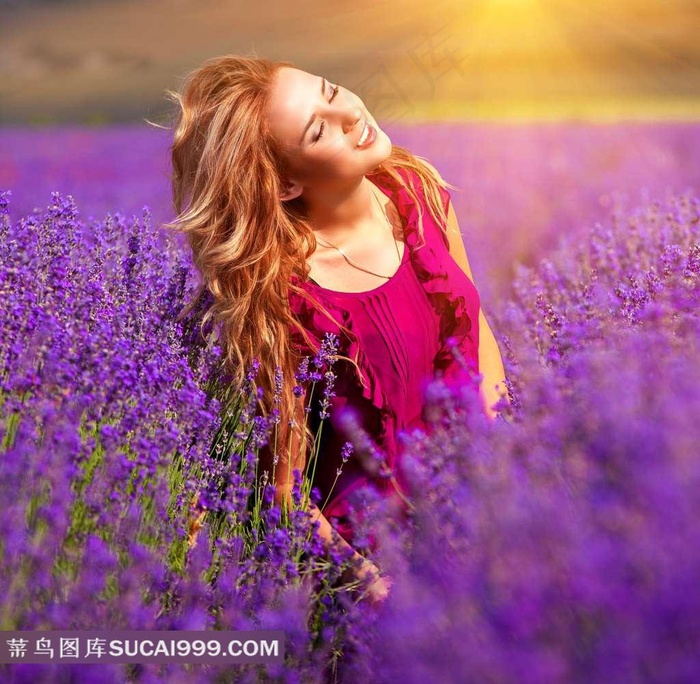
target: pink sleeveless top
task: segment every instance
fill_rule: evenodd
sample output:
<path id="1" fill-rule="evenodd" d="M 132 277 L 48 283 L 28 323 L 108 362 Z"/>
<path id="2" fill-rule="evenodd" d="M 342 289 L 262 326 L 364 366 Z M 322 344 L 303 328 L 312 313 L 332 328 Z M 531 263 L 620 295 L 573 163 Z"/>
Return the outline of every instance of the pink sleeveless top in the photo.
<path id="1" fill-rule="evenodd" d="M 321 312 L 297 293 L 290 293 L 290 306 L 293 314 L 318 346 L 327 332 L 335 333 L 340 338 L 339 353 L 358 360 L 359 372 L 348 362 L 341 359 L 335 363 L 336 380 L 328 416 L 323 423 L 319 453 L 313 476 L 313 484 L 322 494 L 319 506 L 338 533 L 351 543 L 354 534 L 348 519 L 348 496 L 360 487 L 373 486 L 385 496 L 396 497 L 397 486 L 405 493 L 410 493 L 401 466 L 402 446 L 400 432 L 427 426 L 422 414 L 425 387 L 439 372 L 447 383 L 464 382 L 464 372 L 450 350 L 455 344 L 469 367 L 471 374 L 478 374 L 479 315 L 480 299 L 475 286 L 449 253 L 447 235 L 431 217 L 416 172 L 398 169 L 405 182 L 410 182 L 422 203 L 424 234 L 422 242 L 419 233 L 418 209 L 403 186 L 396 184 L 386 173 L 366 176 L 393 201 L 402 219 L 405 245 L 402 263 L 390 279 L 372 290 L 354 293 L 332 291 L 321 287 L 313 281 L 294 283 L 312 294 L 351 331 L 350 339 Z M 386 459 L 396 480 L 370 475 L 355 453 L 342 465 L 341 449 L 349 437 L 344 431 L 342 417 L 350 409 Z M 292 332 L 292 343 L 302 355 L 314 356 L 318 348 L 311 349 L 297 332 Z M 316 432 L 319 424 L 318 407 L 314 406 L 310 416 L 312 430 Z M 440 187 L 440 194 L 446 213 L 450 200 L 449 192 Z"/>

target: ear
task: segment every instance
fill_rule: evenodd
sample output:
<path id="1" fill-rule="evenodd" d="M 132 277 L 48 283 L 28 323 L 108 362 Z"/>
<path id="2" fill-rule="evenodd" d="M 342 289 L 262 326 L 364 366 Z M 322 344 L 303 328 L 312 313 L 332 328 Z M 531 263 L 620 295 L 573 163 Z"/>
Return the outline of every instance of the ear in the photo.
<path id="1" fill-rule="evenodd" d="M 283 189 L 280 193 L 280 201 L 288 201 L 296 198 L 302 194 L 304 188 L 301 184 L 293 180 L 283 180 Z"/>

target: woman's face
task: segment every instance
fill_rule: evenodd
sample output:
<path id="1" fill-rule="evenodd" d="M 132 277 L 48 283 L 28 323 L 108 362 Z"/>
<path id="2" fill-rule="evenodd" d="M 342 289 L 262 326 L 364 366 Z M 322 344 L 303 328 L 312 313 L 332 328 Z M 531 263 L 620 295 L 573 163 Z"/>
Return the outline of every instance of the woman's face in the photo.
<path id="1" fill-rule="evenodd" d="M 268 110 L 270 128 L 273 135 L 282 146 L 291 179 L 304 186 L 322 186 L 334 180 L 359 178 L 371 172 L 391 155 L 391 140 L 379 128 L 360 98 L 350 91 L 323 78 L 295 68 L 283 67 L 277 73 Z M 366 123 L 370 126 L 365 130 Z"/>

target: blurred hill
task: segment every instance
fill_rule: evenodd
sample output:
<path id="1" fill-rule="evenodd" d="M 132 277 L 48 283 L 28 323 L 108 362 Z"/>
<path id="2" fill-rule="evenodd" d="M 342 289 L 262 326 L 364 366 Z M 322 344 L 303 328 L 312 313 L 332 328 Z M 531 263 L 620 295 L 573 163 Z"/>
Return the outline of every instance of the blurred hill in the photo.
<path id="1" fill-rule="evenodd" d="M 95 123 L 158 120 L 168 108 L 163 91 L 176 87 L 187 71 L 210 57 L 231 52 L 291 61 L 301 68 L 339 82 L 358 93 L 380 121 L 398 121 L 486 119 L 699 119 L 700 115 L 700 2 L 693 0 L 630 0 L 620 3 L 598 0 L 432 0 L 333 0 L 263 1 L 254 3 L 228 0 L 80 0 L 40 1 L 0 0 L 0 124 Z"/>

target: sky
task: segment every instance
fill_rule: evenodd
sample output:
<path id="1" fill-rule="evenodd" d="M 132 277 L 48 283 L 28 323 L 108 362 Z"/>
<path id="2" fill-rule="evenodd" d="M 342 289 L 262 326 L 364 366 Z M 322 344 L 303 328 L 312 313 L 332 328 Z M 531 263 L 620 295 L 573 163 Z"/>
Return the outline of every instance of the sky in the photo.
<path id="1" fill-rule="evenodd" d="M 700 0 L 585 0 L 420 0 L 316 0 L 247 2 L 228 0 L 0 0 L 0 125 L 134 122 L 157 119 L 167 113 L 166 89 L 176 89 L 188 71 L 210 57 L 231 53 L 286 60 L 355 91 L 383 123 L 431 120 L 563 120 L 614 121 L 635 119 L 698 120 L 700 111 Z"/>

